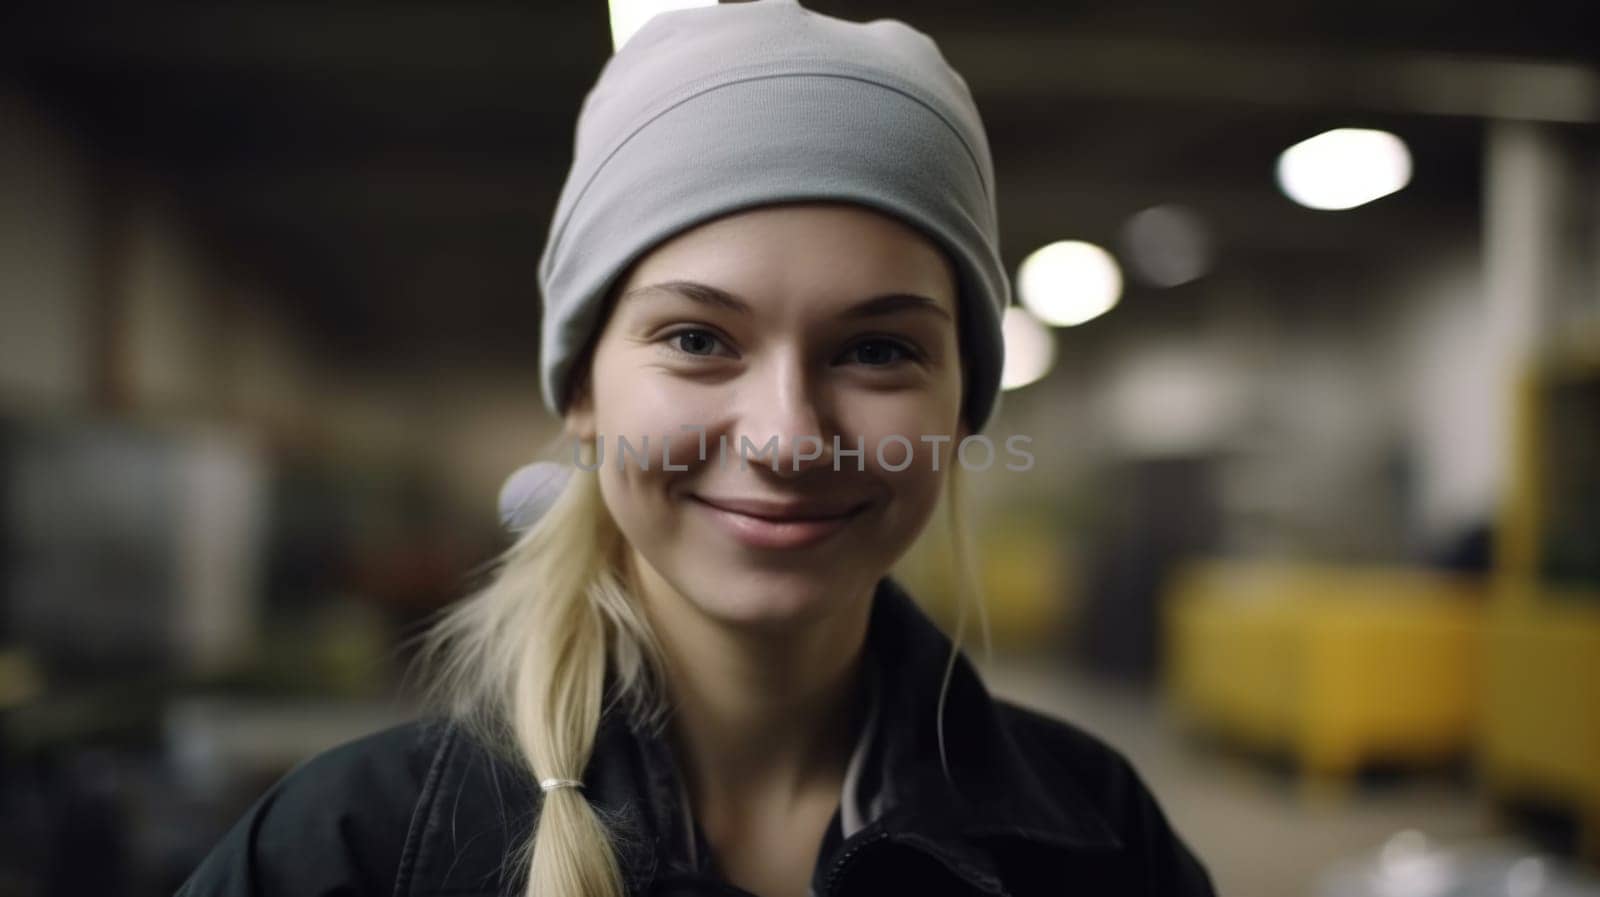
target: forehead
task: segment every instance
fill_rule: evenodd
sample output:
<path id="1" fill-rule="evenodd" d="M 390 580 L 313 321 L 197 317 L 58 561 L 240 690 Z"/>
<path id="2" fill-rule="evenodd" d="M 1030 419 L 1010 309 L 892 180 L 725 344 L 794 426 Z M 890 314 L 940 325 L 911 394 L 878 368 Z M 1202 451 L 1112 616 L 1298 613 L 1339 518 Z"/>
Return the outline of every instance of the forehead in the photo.
<path id="1" fill-rule="evenodd" d="M 658 245 L 634 266 L 622 289 L 671 280 L 685 280 L 709 284 L 757 300 L 803 294 L 812 301 L 836 297 L 841 301 L 888 292 L 913 292 L 925 295 L 954 311 L 956 286 L 954 269 L 936 244 L 916 229 L 885 213 L 846 203 L 794 203 L 737 212 L 691 228 Z"/>

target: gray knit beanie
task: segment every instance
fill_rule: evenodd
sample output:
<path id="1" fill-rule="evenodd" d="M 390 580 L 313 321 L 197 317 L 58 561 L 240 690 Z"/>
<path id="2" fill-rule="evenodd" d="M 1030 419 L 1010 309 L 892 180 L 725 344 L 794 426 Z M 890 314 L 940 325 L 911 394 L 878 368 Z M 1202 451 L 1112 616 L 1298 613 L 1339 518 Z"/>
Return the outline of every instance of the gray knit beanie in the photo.
<path id="1" fill-rule="evenodd" d="M 847 200 L 893 215 L 926 234 L 945 250 L 959 273 L 961 331 L 967 375 L 963 414 L 976 434 L 997 407 L 1003 351 L 1000 322 L 1010 290 L 999 252 L 992 160 L 981 120 L 964 80 L 946 63 L 931 38 L 899 21 L 850 22 L 806 10 L 795 0 L 758 0 L 663 12 L 651 19 L 608 61 L 580 110 L 572 166 L 560 196 L 538 272 L 543 299 L 541 375 L 544 404 L 559 417 L 570 397 L 574 363 L 595 336 L 606 296 L 624 270 L 656 245 L 685 229 L 735 211 L 784 201 Z"/>

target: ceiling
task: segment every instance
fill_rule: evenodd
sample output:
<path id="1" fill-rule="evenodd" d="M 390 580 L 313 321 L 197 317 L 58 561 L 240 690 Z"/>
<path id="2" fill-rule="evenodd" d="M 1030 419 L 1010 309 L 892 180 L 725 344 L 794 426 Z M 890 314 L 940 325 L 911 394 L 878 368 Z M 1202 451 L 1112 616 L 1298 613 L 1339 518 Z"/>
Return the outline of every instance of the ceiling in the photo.
<path id="1" fill-rule="evenodd" d="M 276 283 L 295 311 L 342 351 L 392 359 L 527 359 L 537 327 L 536 262 L 570 155 L 573 116 L 611 47 L 605 6 L 597 2 L 502 3 L 236 2 L 58 5 L 15 11 L 0 31 L 6 75 L 40 97 L 95 149 L 111 196 L 153 174 L 175 186 L 223 257 Z M 1128 214 L 1158 202 L 1185 202 L 1211 221 L 1225 265 L 1258 269 L 1394 252 L 1398 238 L 1423 232 L 1474 235 L 1485 116 L 1527 117 L 1591 131 L 1600 117 L 1600 19 L 1587 3 L 1465 4 L 1435 0 L 1180 3 L 1074 2 L 1052 4 L 806 0 L 810 8 L 853 19 L 900 17 L 932 35 L 975 92 L 993 143 L 1008 264 L 1043 242 L 1073 236 L 1109 243 Z M 1279 195 L 1270 180 L 1274 158 L 1288 144 L 1339 124 L 1380 126 L 1405 136 L 1416 160 L 1412 187 L 1366 209 L 1335 215 L 1301 209 Z"/>

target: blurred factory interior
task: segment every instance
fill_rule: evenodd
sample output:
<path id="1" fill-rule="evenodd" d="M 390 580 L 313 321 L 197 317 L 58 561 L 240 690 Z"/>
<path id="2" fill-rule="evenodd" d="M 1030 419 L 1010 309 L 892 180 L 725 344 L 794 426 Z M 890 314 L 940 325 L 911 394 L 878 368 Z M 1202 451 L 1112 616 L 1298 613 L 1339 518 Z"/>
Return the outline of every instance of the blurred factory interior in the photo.
<path id="1" fill-rule="evenodd" d="M 1076 721 L 1126 752 L 1230 897 L 1600 894 L 1600 9 L 1588 3 L 1448 4 L 1433 0 L 991 3 L 808 0 L 807 7 L 852 19 L 901 18 L 932 35 L 974 91 L 994 145 L 1004 249 L 1027 313 L 1007 322 L 1015 383 L 989 433 L 1031 436 L 1036 468 L 978 477 L 993 657 L 967 642 L 994 689 Z M 495 511 L 500 483 L 555 432 L 538 399 L 536 261 L 569 159 L 577 106 L 613 46 L 606 8 L 596 0 L 531 3 L 28 3 L 0 14 L 0 895 L 167 895 L 262 787 L 314 751 L 408 717 L 404 639 L 429 612 L 462 595 L 506 540 Z M 903 574 L 941 615 L 950 600 L 914 551 Z M 1364 200 L 1316 192 L 1375 172 L 1390 179 Z"/>

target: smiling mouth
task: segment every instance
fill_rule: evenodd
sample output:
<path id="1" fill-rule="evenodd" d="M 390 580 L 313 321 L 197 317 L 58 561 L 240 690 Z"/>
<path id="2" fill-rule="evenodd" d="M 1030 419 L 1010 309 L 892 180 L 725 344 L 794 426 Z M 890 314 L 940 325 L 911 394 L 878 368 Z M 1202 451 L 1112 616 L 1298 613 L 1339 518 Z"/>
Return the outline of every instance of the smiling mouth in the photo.
<path id="1" fill-rule="evenodd" d="M 805 505 L 742 500 L 707 499 L 697 495 L 690 495 L 695 506 L 705 510 L 728 534 L 749 547 L 764 549 L 794 549 L 812 546 L 845 529 L 871 503 L 864 501 L 842 509 Z"/>

